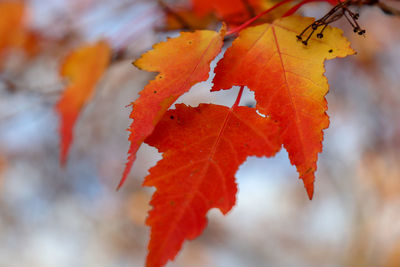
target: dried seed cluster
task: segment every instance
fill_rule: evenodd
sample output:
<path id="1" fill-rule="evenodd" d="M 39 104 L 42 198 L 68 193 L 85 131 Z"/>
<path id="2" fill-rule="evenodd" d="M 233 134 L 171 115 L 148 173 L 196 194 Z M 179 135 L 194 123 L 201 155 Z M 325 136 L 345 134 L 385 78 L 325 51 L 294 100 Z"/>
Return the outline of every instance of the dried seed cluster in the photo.
<path id="1" fill-rule="evenodd" d="M 322 18 L 317 20 L 313 23 L 304 29 L 297 37 L 304 45 L 307 45 L 309 40 L 315 32 L 320 28 L 322 28 L 320 32 L 315 35 L 319 38 L 323 38 L 323 33 L 327 26 L 332 23 L 344 17 L 345 17 L 352 27 L 354 32 L 360 35 L 364 35 L 366 31 L 360 27 L 357 21 L 360 14 L 352 12 L 348 7 L 357 3 L 353 0 L 347 0 L 339 3 L 334 7 Z M 308 31 L 309 33 L 305 39 L 304 36 Z"/>

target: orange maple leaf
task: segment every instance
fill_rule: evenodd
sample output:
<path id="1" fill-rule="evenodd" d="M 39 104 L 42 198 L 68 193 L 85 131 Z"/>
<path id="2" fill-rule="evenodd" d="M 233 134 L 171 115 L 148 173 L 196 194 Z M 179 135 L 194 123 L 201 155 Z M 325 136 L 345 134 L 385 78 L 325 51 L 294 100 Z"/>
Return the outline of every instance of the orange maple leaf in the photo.
<path id="1" fill-rule="evenodd" d="M 237 190 L 234 176 L 240 165 L 245 161 L 248 156 L 273 156 L 281 147 L 278 125 L 268 118 L 260 116 L 254 108 L 233 106 L 232 108 L 210 104 L 202 104 L 195 108 L 179 104 L 176 109 L 168 111 L 159 123 L 151 136 L 146 139 L 146 143 L 157 148 L 163 155 L 163 159 L 158 162 L 156 166 L 149 170 L 150 174 L 145 178 L 144 186 L 155 186 L 158 190 L 154 193 L 151 203 L 153 207 L 146 222 L 151 228 L 151 239 L 149 245 L 149 253 L 147 259 L 147 266 L 155 267 L 164 265 L 168 261 L 174 258 L 186 239 L 192 240 L 201 234 L 207 223 L 206 214 L 211 208 L 219 208 L 223 214 L 228 213 L 235 203 L 235 197 Z"/>
<path id="2" fill-rule="evenodd" d="M 220 53 L 225 32 L 225 26 L 218 32 L 205 30 L 199 31 L 182 33 L 179 37 L 170 39 L 164 42 L 155 45 L 152 50 L 144 54 L 141 58 L 134 62 L 134 65 L 141 69 L 154 72 L 159 72 L 155 79 L 148 84 L 140 93 L 140 97 L 132 104 L 133 108 L 130 118 L 134 120 L 129 128 L 131 133 L 129 139 L 131 143 L 129 151 L 128 161 L 118 188 L 121 187 L 126 179 L 135 160 L 137 151 L 143 142 L 153 131 L 156 125 L 168 109 L 179 97 L 190 89 L 196 83 L 207 80 L 209 76 L 210 66 L 211 61 Z"/>
<path id="3" fill-rule="evenodd" d="M 247 86 L 254 92 L 257 103 L 257 109 L 264 114 L 279 122 L 282 129 L 282 138 L 284 146 L 288 152 L 291 163 L 296 166 L 300 177 L 303 181 L 310 199 L 313 195 L 314 174 L 317 168 L 318 153 L 322 151 L 323 129 L 328 128 L 329 122 L 325 97 L 329 89 L 327 81 L 324 75 L 324 60 L 354 54 L 347 41 L 342 35 L 342 30 L 328 26 L 325 30 L 323 39 L 312 38 L 306 46 L 296 40 L 296 35 L 312 23 L 315 19 L 292 16 L 270 23 L 248 28 L 242 31 L 216 67 L 213 90 L 228 89 L 234 86 Z"/>
<path id="4" fill-rule="evenodd" d="M 0 52 L 3 52 L 5 49 L 15 45 L 19 42 L 20 36 L 23 31 L 24 27 L 23 22 L 25 10 L 25 5 L 23 2 L 11 1 L 5 1 L 0 3 Z"/>
<path id="5" fill-rule="evenodd" d="M 33 32 L 28 31 L 25 26 L 25 22 L 26 6 L 24 2 L 20 1 L 2 1 L 0 4 L 0 69 L 2 67 L 4 56 L 8 50 L 15 48 L 20 48 L 26 50 L 29 54 L 33 54 L 36 49 L 36 44 L 37 42 L 36 37 Z"/>
<path id="6" fill-rule="evenodd" d="M 108 44 L 104 41 L 100 41 L 95 44 L 82 46 L 71 52 L 63 61 L 60 71 L 60 77 L 67 78 L 68 83 L 61 98 L 57 104 L 56 108 L 60 115 L 61 119 L 60 133 L 61 139 L 60 160 L 63 165 L 66 161 L 70 145 L 73 139 L 73 129 L 78 116 L 81 110 L 84 106 L 93 96 L 96 85 L 106 69 L 109 63 L 111 54 L 111 50 Z"/>

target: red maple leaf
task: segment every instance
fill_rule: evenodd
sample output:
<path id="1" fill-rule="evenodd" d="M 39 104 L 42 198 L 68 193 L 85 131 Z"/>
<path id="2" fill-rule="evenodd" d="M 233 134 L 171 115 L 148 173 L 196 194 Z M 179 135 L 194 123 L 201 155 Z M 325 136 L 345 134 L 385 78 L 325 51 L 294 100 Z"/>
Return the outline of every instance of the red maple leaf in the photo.
<path id="1" fill-rule="evenodd" d="M 314 37 L 306 47 L 296 40 L 296 35 L 313 22 L 313 19 L 294 16 L 289 17 L 243 30 L 216 67 L 213 90 L 229 89 L 233 86 L 248 86 L 250 90 L 254 91 L 258 109 L 264 114 L 279 122 L 282 129 L 282 139 L 292 164 L 296 166 L 310 199 L 313 195 L 314 174 L 317 168 L 318 153 L 322 151 L 323 130 L 329 126 L 329 119 L 326 113 L 327 107 L 325 96 L 329 89 L 327 81 L 324 75 L 324 60 L 339 57 L 344 57 L 354 53 L 347 40 L 343 37 L 340 29 L 327 27 L 324 32 L 325 37 L 321 39 Z"/>
<path id="2" fill-rule="evenodd" d="M 158 190 L 154 193 L 151 203 L 153 207 L 146 222 L 151 228 L 151 239 L 149 245 L 149 253 L 147 259 L 147 266 L 162 266 L 169 260 L 173 259 L 186 239 L 191 240 L 201 234 L 207 223 L 206 214 L 211 208 L 219 208 L 224 215 L 233 207 L 237 190 L 234 176 L 240 165 L 250 156 L 273 156 L 281 147 L 278 125 L 268 118 L 260 116 L 254 108 L 233 106 L 232 108 L 210 104 L 202 104 L 196 108 L 189 107 L 182 104 L 176 106 L 176 110 L 169 110 L 159 123 L 151 136 L 146 139 L 146 143 L 157 148 L 163 154 L 163 158 L 150 171 L 144 182 L 144 186 L 155 186 Z"/>

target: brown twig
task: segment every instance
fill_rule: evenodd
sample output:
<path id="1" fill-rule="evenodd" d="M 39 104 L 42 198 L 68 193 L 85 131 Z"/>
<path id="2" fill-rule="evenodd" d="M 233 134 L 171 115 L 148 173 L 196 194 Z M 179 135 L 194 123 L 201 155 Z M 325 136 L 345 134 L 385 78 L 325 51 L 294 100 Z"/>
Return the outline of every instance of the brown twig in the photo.
<path id="1" fill-rule="evenodd" d="M 374 5 L 378 6 L 385 14 L 395 16 L 400 16 L 400 10 L 396 9 L 385 4 L 380 2 L 379 2 Z"/>

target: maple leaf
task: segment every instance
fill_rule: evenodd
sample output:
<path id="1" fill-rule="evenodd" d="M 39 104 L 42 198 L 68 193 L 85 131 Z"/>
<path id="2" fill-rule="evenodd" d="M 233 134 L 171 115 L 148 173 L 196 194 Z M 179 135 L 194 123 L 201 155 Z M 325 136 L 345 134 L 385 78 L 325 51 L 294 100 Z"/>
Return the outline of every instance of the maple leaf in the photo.
<path id="1" fill-rule="evenodd" d="M 246 160 L 247 156 L 273 156 L 281 147 L 278 125 L 268 118 L 260 116 L 254 108 L 235 106 L 231 108 L 210 104 L 201 104 L 196 108 L 189 107 L 179 103 L 174 110 L 169 110 L 158 124 L 152 135 L 146 139 L 146 143 L 157 148 L 163 155 L 163 159 L 158 162 L 156 166 L 149 170 L 150 174 L 145 178 L 144 186 L 155 186 L 158 190 L 154 193 L 151 203 L 153 207 L 146 222 L 151 228 L 151 239 L 149 245 L 149 253 L 147 259 L 147 266 L 163 266 L 168 260 L 172 260 L 180 249 L 185 239 L 192 240 L 201 234 L 207 223 L 206 214 L 211 208 L 219 208 L 223 214 L 228 213 L 235 203 L 235 197 L 237 190 L 234 176 L 240 165 Z"/>
<path id="2" fill-rule="evenodd" d="M 129 139 L 131 143 L 129 151 L 128 161 L 118 188 L 122 186 L 135 160 L 137 151 L 143 142 L 153 131 L 156 125 L 168 109 L 179 97 L 190 89 L 196 83 L 207 80 L 209 76 L 210 66 L 211 61 L 220 53 L 223 43 L 223 38 L 225 34 L 225 26 L 218 32 L 205 30 L 192 32 L 183 32 L 180 36 L 155 45 L 152 50 L 142 55 L 142 57 L 135 61 L 134 65 L 141 69 L 154 72 L 159 72 L 155 79 L 148 84 L 140 93 L 140 97 L 132 104 L 133 109 L 130 117 L 133 121 L 130 127 L 130 135 Z"/>
<path id="3" fill-rule="evenodd" d="M 108 44 L 104 41 L 100 41 L 92 45 L 84 45 L 71 52 L 63 61 L 60 71 L 60 77 L 67 78 L 68 84 L 61 98 L 57 104 L 56 108 L 61 118 L 60 133 L 61 137 L 60 162 L 65 165 L 70 145 L 73 139 L 73 129 L 78 116 L 81 110 L 84 106 L 93 96 L 96 85 L 106 69 L 109 63 L 111 54 L 111 50 Z"/>
<path id="4" fill-rule="evenodd" d="M 0 2 L 0 50 L 2 50 L 8 46 L 16 42 L 19 36 L 19 35 L 23 28 L 23 21 L 25 10 L 25 5 L 23 2 L 11 1 Z"/>
<path id="5" fill-rule="evenodd" d="M 24 31 L 24 25 L 23 21 L 26 8 L 24 2 L 12 1 L 5 1 L 0 3 L 0 58 L 2 58 L 7 49 L 18 46 L 21 44 Z M 4 62 L 0 62 L 0 69 L 2 64 Z"/>
<path id="6" fill-rule="evenodd" d="M 0 2 L 0 70 L 2 69 L 7 52 L 14 49 L 19 49 L 25 52 L 29 56 L 33 56 L 38 52 L 39 46 L 39 36 L 37 32 L 29 30 L 26 26 L 26 19 L 27 7 L 24 1 L 16 1 L 4 1 Z"/>
<path id="7" fill-rule="evenodd" d="M 323 38 L 312 38 L 306 47 L 300 42 L 296 42 L 296 36 L 315 20 L 296 16 L 290 16 L 276 21 L 245 29 L 233 43 L 215 69 L 214 85 L 212 91 L 231 88 L 233 86 L 247 86 L 254 92 L 258 110 L 264 114 L 279 122 L 282 129 L 282 137 L 284 146 L 288 152 L 291 163 L 296 167 L 311 200 L 313 194 L 314 174 L 317 168 L 318 153 L 322 151 L 323 130 L 329 126 L 325 96 L 329 90 L 324 67 L 324 60 L 354 54 L 341 30 L 329 26 L 325 29 Z"/>

